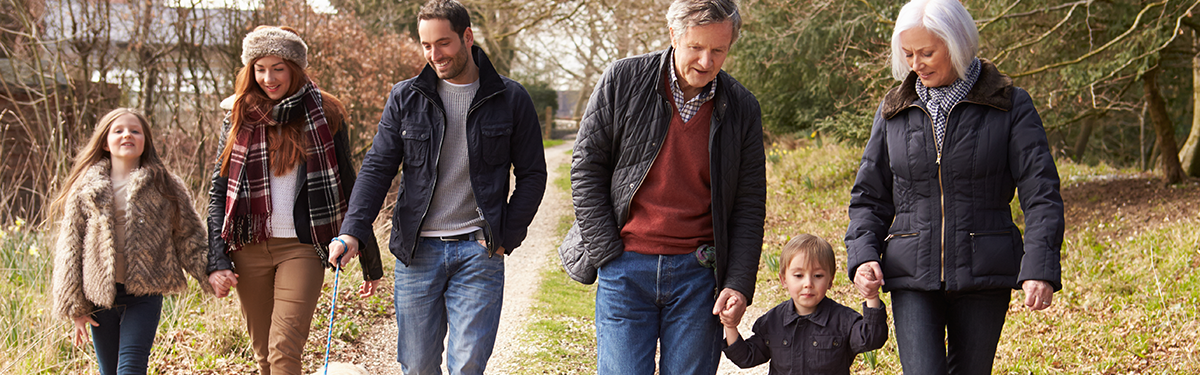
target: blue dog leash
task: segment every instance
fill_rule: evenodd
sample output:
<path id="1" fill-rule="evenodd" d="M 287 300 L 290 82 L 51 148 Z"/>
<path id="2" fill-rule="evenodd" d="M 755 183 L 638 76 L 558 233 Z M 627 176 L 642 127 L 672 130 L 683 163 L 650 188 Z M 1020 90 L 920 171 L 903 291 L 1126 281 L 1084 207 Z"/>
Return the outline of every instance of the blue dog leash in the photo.
<path id="1" fill-rule="evenodd" d="M 327 345 L 325 355 L 324 374 L 327 375 L 328 373 L 329 356 L 332 340 L 332 336 L 335 314 L 336 302 L 342 258 L 345 255 L 345 249 L 342 253 L 338 258 L 335 267 L 335 282 L 331 301 L 329 327 L 327 338 Z M 342 239 L 336 237 L 331 241 L 336 241 L 341 242 L 344 248 L 348 251 L 348 247 Z"/>

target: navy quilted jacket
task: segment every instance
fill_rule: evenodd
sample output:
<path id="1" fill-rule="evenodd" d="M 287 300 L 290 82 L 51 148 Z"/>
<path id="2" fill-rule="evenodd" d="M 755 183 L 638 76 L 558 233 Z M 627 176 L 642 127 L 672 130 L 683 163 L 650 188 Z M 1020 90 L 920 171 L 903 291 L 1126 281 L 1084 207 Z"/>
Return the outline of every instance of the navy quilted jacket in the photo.
<path id="1" fill-rule="evenodd" d="M 1045 280 L 1056 290 L 1061 289 L 1060 252 L 1065 224 L 1059 178 L 1042 123 L 1029 94 L 1016 86 L 990 63 L 984 60 L 980 75 L 971 92 L 949 112 L 942 155 L 936 153 L 930 116 L 914 90 L 916 74 L 910 74 L 903 84 L 889 91 L 879 107 L 852 192 L 849 209 L 850 223 L 845 239 L 848 252 L 848 274 L 852 279 L 858 265 L 872 261 L 880 262 L 885 280 L 884 290 L 961 291 L 1019 287 L 1024 280 Z M 1025 219 L 1024 236 L 1014 223 L 1010 205 L 1016 190 Z"/>

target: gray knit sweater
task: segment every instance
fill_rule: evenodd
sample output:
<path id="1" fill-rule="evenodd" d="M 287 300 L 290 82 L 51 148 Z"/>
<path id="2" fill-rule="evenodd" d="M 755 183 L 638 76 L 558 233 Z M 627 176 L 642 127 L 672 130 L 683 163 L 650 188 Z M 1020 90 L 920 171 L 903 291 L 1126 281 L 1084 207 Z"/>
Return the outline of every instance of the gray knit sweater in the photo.
<path id="1" fill-rule="evenodd" d="M 446 120 L 444 136 L 437 163 L 438 174 L 437 182 L 428 213 L 421 229 L 422 236 L 452 235 L 471 232 L 482 227 L 484 222 L 478 211 L 470 180 L 468 150 L 466 135 L 466 123 L 469 107 L 479 87 L 478 81 L 465 85 L 456 85 L 439 79 L 438 92 L 445 108 Z"/>

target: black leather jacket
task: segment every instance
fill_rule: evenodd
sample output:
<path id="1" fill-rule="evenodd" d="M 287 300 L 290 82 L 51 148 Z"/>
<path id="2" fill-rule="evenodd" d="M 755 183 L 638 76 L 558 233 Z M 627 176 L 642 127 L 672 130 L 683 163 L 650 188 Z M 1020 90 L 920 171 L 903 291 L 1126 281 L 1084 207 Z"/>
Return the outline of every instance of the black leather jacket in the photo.
<path id="1" fill-rule="evenodd" d="M 1058 175 L 1042 123 L 1028 93 L 1015 86 L 990 63 L 984 60 L 979 78 L 964 100 L 950 109 L 941 156 L 936 153 L 930 116 L 914 90 L 915 72 L 885 96 L 876 115 L 871 135 L 865 148 L 849 206 L 850 223 L 845 240 L 848 252 L 848 275 L 853 279 L 857 266 L 870 261 L 880 262 L 885 279 L 884 290 L 961 291 L 1019 287 L 1024 280 L 1045 280 L 1056 290 L 1061 289 L 1060 253 L 1065 223 Z M 1024 238 L 1014 223 L 1010 204 L 1017 189 L 1026 224 Z"/>
<path id="2" fill-rule="evenodd" d="M 619 232 L 628 219 L 630 203 L 660 149 L 673 115 L 670 94 L 665 90 L 664 75 L 670 67 L 669 49 L 618 61 L 609 68 L 597 84 L 581 122 L 573 157 L 571 176 L 573 201 L 577 218 L 576 225 L 559 251 L 565 266 L 573 279 L 586 283 L 594 282 L 597 269 L 625 252 Z M 755 97 L 727 73 L 722 71 L 718 73 L 709 140 L 710 170 L 712 185 L 712 207 L 716 260 L 717 289 L 732 288 L 752 300 L 761 250 L 765 215 L 765 161 L 760 107 Z"/>

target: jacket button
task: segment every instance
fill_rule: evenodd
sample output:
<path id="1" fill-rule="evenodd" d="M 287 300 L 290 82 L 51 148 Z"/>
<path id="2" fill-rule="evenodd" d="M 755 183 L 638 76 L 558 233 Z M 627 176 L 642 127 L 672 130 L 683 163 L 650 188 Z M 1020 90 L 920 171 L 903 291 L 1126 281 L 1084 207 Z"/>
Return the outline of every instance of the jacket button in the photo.
<path id="1" fill-rule="evenodd" d="M 406 129 L 404 132 L 403 130 L 401 134 L 403 135 L 406 135 L 407 133 Z"/>
<path id="2" fill-rule="evenodd" d="M 629 186 L 630 188 L 634 188 L 634 185 L 636 185 L 631 183 Z"/>
<path id="3" fill-rule="evenodd" d="M 788 345 L 788 341 L 787 340 L 783 340 L 782 344 L 786 346 Z"/>
<path id="4" fill-rule="evenodd" d="M 817 341 L 814 341 L 813 344 L 814 347 L 818 345 Z"/>
<path id="5" fill-rule="evenodd" d="M 838 342 L 834 342 L 833 345 L 834 346 L 836 347 L 839 346 Z"/>

